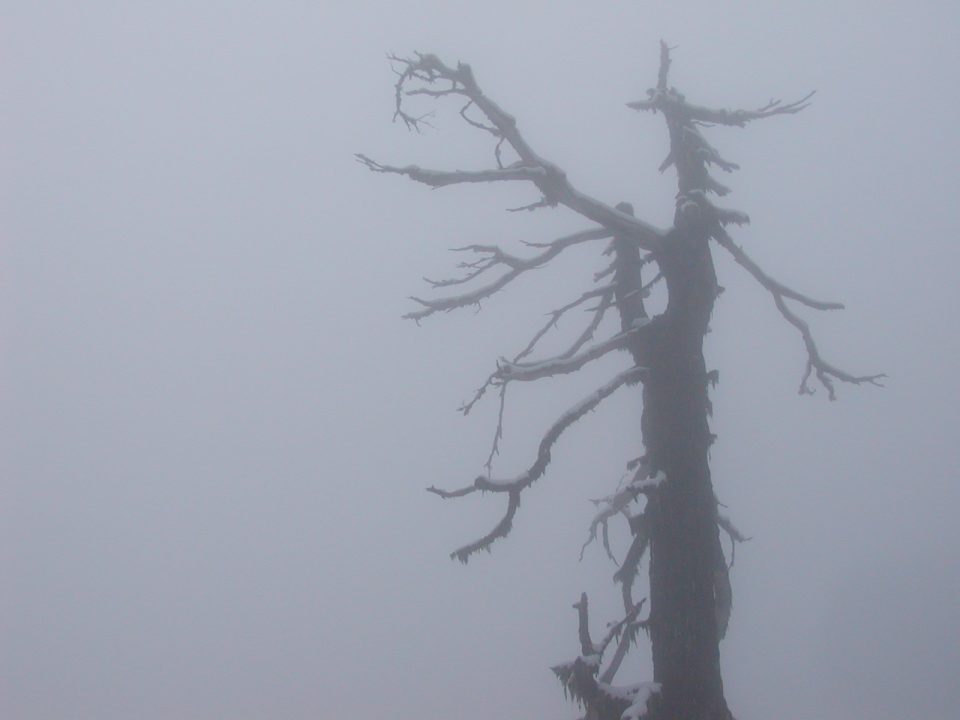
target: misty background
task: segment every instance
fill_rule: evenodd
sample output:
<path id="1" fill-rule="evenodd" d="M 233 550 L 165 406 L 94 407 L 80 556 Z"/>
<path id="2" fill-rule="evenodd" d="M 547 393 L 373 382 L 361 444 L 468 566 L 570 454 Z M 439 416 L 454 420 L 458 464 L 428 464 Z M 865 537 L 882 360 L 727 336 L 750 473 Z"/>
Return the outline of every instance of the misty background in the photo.
<path id="1" fill-rule="evenodd" d="M 470 62 L 483 89 L 511 113 L 536 150 L 561 165 L 580 189 L 606 202 L 631 201 L 640 217 L 666 227 L 673 217 L 674 176 L 656 172 L 668 146 L 662 118 L 625 109 L 655 83 L 660 37 L 676 47 L 670 81 L 696 103 L 746 109 L 819 91 L 804 113 L 704 133 L 724 156 L 741 164 L 723 204 L 747 211 L 754 223 L 731 233 L 770 274 L 809 294 L 847 303 L 841 313 L 806 312 L 825 358 L 855 373 L 887 372 L 887 388 L 838 386 L 839 401 L 796 396 L 805 356 L 801 339 L 748 274 L 716 251 L 722 294 L 707 343 L 708 363 L 721 374 L 714 400 L 712 471 L 718 494 L 750 541 L 737 549 L 732 626 L 721 648 L 728 702 L 739 719 L 953 718 L 960 703 L 960 537 L 957 237 L 959 10 L 944 2 L 337 2 L 37 2 L 0 2 L 0 182 L 0 578 L 0 718 L 18 720 L 576 717 L 547 666 L 577 655 L 575 600 L 587 590 L 595 629 L 618 616 L 612 565 L 594 545 L 577 561 L 597 497 L 613 489 L 627 460 L 639 454 L 639 391 L 622 391 L 563 435 L 546 476 L 527 494 L 511 536 L 463 568 L 446 553 L 486 532 L 503 510 L 495 497 L 443 502 L 422 488 L 466 484 L 482 469 L 496 421 L 493 397 L 464 419 L 455 412 L 503 356 L 518 352 L 549 311 L 585 291 L 602 263 L 599 244 L 578 248 L 471 311 L 431 317 L 421 327 L 400 319 L 428 278 L 451 275 L 457 245 L 549 240 L 587 225 L 567 210 L 504 213 L 538 198 L 521 184 L 430 189 L 363 169 L 351 154 L 449 169 L 490 167 L 491 145 L 444 103 L 421 136 L 392 123 L 394 77 L 384 55 L 419 50 Z M 501 475 L 524 468 L 555 415 L 628 364 L 620 355 L 582 373 L 515 388 L 507 404 Z M 649 677 L 648 648 L 642 644 L 620 678 Z M 571 318 L 555 343 L 580 331 Z"/>

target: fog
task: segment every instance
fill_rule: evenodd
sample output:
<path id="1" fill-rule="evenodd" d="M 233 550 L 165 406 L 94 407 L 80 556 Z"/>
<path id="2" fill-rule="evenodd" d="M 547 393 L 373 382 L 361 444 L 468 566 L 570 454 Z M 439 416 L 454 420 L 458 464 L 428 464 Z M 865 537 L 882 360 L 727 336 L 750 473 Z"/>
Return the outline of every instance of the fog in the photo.
<path id="1" fill-rule="evenodd" d="M 520 183 L 429 190 L 400 177 L 372 174 L 352 158 L 359 151 L 384 162 L 454 169 L 489 167 L 491 143 L 442 102 L 421 135 L 392 122 L 394 76 L 385 54 L 418 50 L 469 62 L 486 92 L 516 117 L 526 137 L 582 190 L 606 202 L 631 201 L 639 217 L 664 227 L 672 221 L 675 176 L 656 172 L 668 146 L 663 118 L 624 107 L 655 84 L 660 37 L 675 47 L 671 81 L 696 103 L 749 108 L 818 91 L 808 110 L 741 128 L 710 128 L 707 138 L 742 170 L 723 179 L 734 191 L 722 204 L 749 212 L 753 224 L 730 232 L 770 273 L 805 292 L 846 303 L 844 312 L 805 312 L 826 358 L 855 373 L 886 372 L 886 388 L 838 386 L 838 401 L 796 395 L 805 360 L 803 341 L 747 272 L 716 252 L 722 294 L 707 342 L 708 364 L 721 375 L 714 394 L 712 470 L 718 496 L 750 540 L 736 551 L 732 625 L 721 647 L 727 700 L 738 719 L 954 718 L 960 702 L 960 530 L 954 516 L 960 500 L 957 202 L 960 12 L 950 3 L 800 2 L 184 2 L 2 2 L 0 338 L 0 718 L 22 720 L 577 717 L 548 666 L 577 654 L 575 600 L 588 591 L 598 625 L 617 616 L 614 567 L 595 546 L 578 562 L 596 498 L 614 488 L 625 461 L 639 454 L 640 392 L 623 390 L 563 435 L 546 476 L 527 492 L 511 536 L 462 567 L 447 554 L 492 527 L 503 507 L 490 496 L 444 502 L 422 488 L 466 485 L 483 467 L 497 419 L 492 397 L 465 418 L 456 412 L 502 356 L 519 352 L 550 310 L 586 291 L 603 261 L 592 245 L 522 279 L 482 306 L 413 323 L 400 318 L 427 289 L 421 278 L 450 276 L 459 244 L 546 241 L 586 226 L 570 211 L 503 212 L 538 198 Z M 609 357 L 580 374 L 530 383 L 508 400 L 500 473 L 521 470 L 555 415 L 625 367 L 625 357 Z M 652 672 L 643 642 L 626 671 L 639 681 Z M 580 328 L 563 322 L 557 343 Z"/>

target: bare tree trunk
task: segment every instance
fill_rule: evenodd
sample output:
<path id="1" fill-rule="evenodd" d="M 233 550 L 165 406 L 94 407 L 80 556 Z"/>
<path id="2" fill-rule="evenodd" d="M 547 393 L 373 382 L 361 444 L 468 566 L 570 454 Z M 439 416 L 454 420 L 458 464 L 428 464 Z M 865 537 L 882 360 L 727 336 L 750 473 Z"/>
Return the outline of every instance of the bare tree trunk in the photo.
<path id="1" fill-rule="evenodd" d="M 661 684 L 661 693 L 652 699 L 652 716 L 668 720 L 728 720 L 731 716 L 724 697 L 720 668 L 717 605 L 714 589 L 718 555 L 722 557 L 717 521 L 717 508 L 707 457 L 712 438 L 707 421 L 709 411 L 708 380 L 703 353 L 703 340 L 716 294 L 716 280 L 705 233 L 693 229 L 675 232 L 659 261 L 669 289 L 669 305 L 651 341 L 644 359 L 651 371 L 644 382 L 643 434 L 653 471 L 663 471 L 667 479 L 650 498 L 648 513 L 650 534 L 650 629 L 655 681 Z"/>

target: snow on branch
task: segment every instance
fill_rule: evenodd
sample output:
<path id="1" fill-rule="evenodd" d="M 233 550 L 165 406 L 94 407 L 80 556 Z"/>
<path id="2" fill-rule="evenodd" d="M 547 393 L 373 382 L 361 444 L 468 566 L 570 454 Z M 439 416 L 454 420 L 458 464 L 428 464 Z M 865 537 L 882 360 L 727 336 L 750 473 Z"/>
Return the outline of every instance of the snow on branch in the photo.
<path id="1" fill-rule="evenodd" d="M 483 257 L 475 261 L 464 261 L 458 266 L 468 272 L 464 277 L 441 280 L 424 279 L 436 289 L 463 284 L 496 267 L 508 268 L 507 272 L 491 283 L 465 293 L 434 299 L 410 298 L 425 308 L 405 314 L 404 318 L 418 321 L 437 312 L 476 305 L 482 300 L 494 294 L 524 273 L 542 266 L 568 248 L 583 242 L 610 237 L 611 233 L 603 228 L 596 228 L 565 236 L 545 245 L 546 249 L 530 258 L 521 258 L 505 252 L 497 246 L 476 244 L 454 249 L 459 252 L 473 252 Z"/>
<path id="2" fill-rule="evenodd" d="M 398 79 L 395 85 L 395 119 L 401 119 L 410 129 L 418 130 L 425 116 L 416 116 L 405 110 L 404 99 L 411 95 L 424 95 L 434 98 L 453 95 L 466 99 L 467 103 L 461 111 L 461 116 L 468 124 L 492 135 L 498 140 L 495 147 L 498 169 L 479 171 L 453 171 L 425 170 L 415 166 L 400 167 L 382 164 L 362 155 L 356 156 L 369 170 L 405 175 L 411 179 L 435 187 L 458 183 L 524 180 L 532 182 L 542 194 L 542 200 L 524 207 L 531 208 L 561 204 L 614 232 L 630 237 L 642 247 L 649 250 L 656 249 L 661 244 L 666 232 L 614 208 L 580 191 L 570 183 L 563 169 L 536 153 L 519 131 L 516 120 L 481 90 L 469 65 L 460 62 L 454 67 L 446 65 L 436 55 L 416 53 L 413 57 L 405 58 L 391 55 L 390 60 L 402 69 L 397 70 Z M 503 168 L 501 148 L 506 143 L 520 159 L 514 164 Z M 476 109 L 483 119 L 478 120 L 465 114 L 468 108 Z"/>
<path id="3" fill-rule="evenodd" d="M 494 530 L 479 540 L 453 552 L 450 556 L 464 562 L 477 551 L 489 548 L 494 541 L 506 536 L 512 527 L 512 522 L 520 502 L 520 493 L 542 476 L 550 462 L 553 446 L 566 429 L 600 404 L 603 400 L 625 384 L 632 384 L 640 380 L 646 368 L 634 367 L 619 374 L 562 414 L 551 426 L 541 440 L 536 458 L 527 470 L 511 479 L 492 479 L 485 475 L 478 476 L 472 485 L 450 491 L 431 486 L 427 490 L 445 499 L 460 497 L 479 491 L 488 492 L 506 493 L 510 496 L 506 513 Z"/>
<path id="4" fill-rule="evenodd" d="M 858 376 L 849 373 L 825 361 L 820 353 L 808 324 L 791 310 L 785 302 L 785 298 L 789 298 L 809 307 L 821 310 L 842 309 L 844 305 L 834 302 L 826 302 L 815 300 L 789 288 L 765 273 L 741 248 L 736 245 L 721 226 L 717 224 L 712 233 L 713 238 L 732 255 L 737 262 L 751 273 L 756 280 L 773 295 L 774 301 L 781 315 L 801 333 L 807 353 L 807 365 L 799 387 L 799 394 L 813 394 L 813 390 L 809 385 L 809 379 L 814 373 L 827 392 L 830 400 L 836 400 L 834 380 L 854 384 L 867 383 L 882 387 L 880 381 L 886 374 L 878 374 Z"/>
<path id="5" fill-rule="evenodd" d="M 629 642 L 631 626 L 636 625 L 636 618 L 642 606 L 642 602 L 628 609 L 625 616 L 617 622 L 610 624 L 603 640 L 597 646 L 590 638 L 588 600 L 585 592 L 574 606 L 578 614 L 578 634 L 580 642 L 580 655 L 572 661 L 558 664 L 551 668 L 562 684 L 565 693 L 587 709 L 589 718 L 640 718 L 645 714 L 647 702 L 651 694 L 659 690 L 659 684 L 647 682 L 626 686 L 614 686 L 610 684 L 624 659 Z M 607 669 L 600 675 L 600 669 L 606 649 L 619 637 L 617 650 Z"/>

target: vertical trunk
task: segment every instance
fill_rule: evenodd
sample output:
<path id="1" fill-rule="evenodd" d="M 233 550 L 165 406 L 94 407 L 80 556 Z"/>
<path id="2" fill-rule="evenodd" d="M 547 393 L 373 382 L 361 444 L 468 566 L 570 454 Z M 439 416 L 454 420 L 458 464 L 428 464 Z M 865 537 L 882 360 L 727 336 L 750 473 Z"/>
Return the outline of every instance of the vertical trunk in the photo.
<path id="1" fill-rule="evenodd" d="M 716 502 L 707 461 L 712 438 L 708 425 L 708 381 L 703 352 L 703 342 L 716 294 L 717 284 L 705 233 L 692 228 L 674 233 L 660 263 L 668 286 L 669 303 L 648 358 L 650 373 L 644 387 L 643 434 L 653 466 L 666 474 L 667 480 L 651 498 L 650 592 L 651 612 L 650 627 L 655 679 L 663 687 L 654 707 L 655 716 L 668 720 L 727 720 L 731 717 L 725 701 L 720 669 L 719 639 L 714 581 L 719 540 Z"/>
<path id="2" fill-rule="evenodd" d="M 636 362 L 651 369 L 644 382 L 643 437 L 653 471 L 663 471 L 668 479 L 650 496 L 648 510 L 650 533 L 650 630 L 655 678 L 662 691 L 651 700 L 651 717 L 661 720 L 731 720 L 724 696 L 719 661 L 719 637 L 714 583 L 717 557 L 721 555 L 717 522 L 717 510 L 708 463 L 708 450 L 713 439 L 708 426 L 708 380 L 703 353 L 703 342 L 718 287 L 704 229 L 689 227 L 672 232 L 658 258 L 669 292 L 668 308 L 652 325 L 634 351 Z"/>

